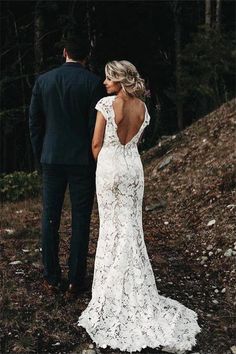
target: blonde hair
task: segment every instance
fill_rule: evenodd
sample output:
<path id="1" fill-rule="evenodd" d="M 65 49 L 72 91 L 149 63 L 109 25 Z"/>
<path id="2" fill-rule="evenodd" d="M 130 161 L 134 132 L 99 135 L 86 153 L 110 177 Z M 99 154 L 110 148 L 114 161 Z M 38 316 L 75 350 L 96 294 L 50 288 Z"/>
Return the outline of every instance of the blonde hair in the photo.
<path id="1" fill-rule="evenodd" d="M 119 61 L 112 61 L 107 63 L 105 67 L 105 72 L 108 79 L 115 82 L 120 82 L 122 89 L 129 95 L 141 98 L 143 98 L 146 92 L 144 81 L 140 76 L 135 66 L 131 62 L 124 60 Z"/>

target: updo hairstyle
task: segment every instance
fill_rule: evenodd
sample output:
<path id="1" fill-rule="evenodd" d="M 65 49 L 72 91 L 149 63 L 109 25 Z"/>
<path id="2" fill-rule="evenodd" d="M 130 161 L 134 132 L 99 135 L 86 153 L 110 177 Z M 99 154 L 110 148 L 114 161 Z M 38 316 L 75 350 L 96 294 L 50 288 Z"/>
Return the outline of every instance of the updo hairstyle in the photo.
<path id="1" fill-rule="evenodd" d="M 140 76 L 135 66 L 131 62 L 124 60 L 119 61 L 112 61 L 107 63 L 105 67 L 105 72 L 107 78 L 114 82 L 119 82 L 123 90 L 129 95 L 134 96 L 140 98 L 144 97 L 146 91 L 144 81 Z"/>

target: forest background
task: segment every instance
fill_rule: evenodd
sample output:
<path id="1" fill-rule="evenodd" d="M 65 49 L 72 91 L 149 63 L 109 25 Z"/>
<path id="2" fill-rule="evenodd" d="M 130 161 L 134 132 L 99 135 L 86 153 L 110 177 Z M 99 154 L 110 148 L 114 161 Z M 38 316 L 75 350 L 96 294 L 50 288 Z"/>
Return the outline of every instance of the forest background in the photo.
<path id="1" fill-rule="evenodd" d="M 28 130 L 28 110 L 33 86 L 37 75 L 63 64 L 61 41 L 66 32 L 73 26 L 78 32 L 82 31 L 87 33 L 91 44 L 90 58 L 88 68 L 104 78 L 104 67 L 107 61 L 125 59 L 134 63 L 145 80 L 148 88 L 148 95 L 146 99 L 152 119 L 141 146 L 141 150 L 153 147 L 161 136 L 174 134 L 235 96 L 235 61 L 236 57 L 235 42 L 235 1 L 225 0 L 217 0 L 129 1 L 1 1 L 1 74 L 0 85 L 1 89 L 0 118 L 1 132 L 0 141 L 0 173 L 11 173 L 15 171 L 34 171 L 35 165 Z"/>
<path id="2" fill-rule="evenodd" d="M 28 127 L 28 113 L 32 90 L 36 78 L 41 74 L 63 64 L 61 39 L 71 31 L 84 32 L 88 35 L 91 45 L 90 59 L 87 68 L 104 78 L 104 67 L 107 62 L 114 59 L 125 59 L 134 63 L 147 84 L 148 94 L 145 99 L 151 116 L 151 123 L 147 128 L 140 146 L 145 178 L 145 189 L 143 205 L 143 220 L 145 240 L 160 294 L 177 300 L 197 312 L 202 330 L 197 339 L 197 345 L 193 350 L 195 354 L 236 354 L 235 336 L 236 228 L 235 210 L 236 178 L 235 159 L 236 143 L 235 134 L 236 120 L 235 77 L 236 73 L 235 0 L 77 1 L 4 1 L 0 0 L 1 42 L 0 62 L 1 66 L 0 89 L 0 192 L 0 353 L 74 353 L 111 354 L 110 348 L 101 350 L 95 347 L 86 331 L 75 324 L 79 314 L 85 309 L 92 295 L 89 291 L 75 301 L 69 302 L 65 296 L 64 290 L 55 296 L 49 297 L 42 287 L 41 234 L 42 201 L 41 197 L 42 179 L 33 156 Z M 71 229 L 71 213 L 69 196 L 66 192 L 60 228 L 60 259 L 65 286 Z M 92 285 L 95 255 L 99 230 L 98 207 L 95 199 L 92 216 L 88 260 L 88 278 Z M 141 352 L 157 354 L 155 349 L 146 348 Z M 121 354 L 119 350 L 111 353 Z"/>

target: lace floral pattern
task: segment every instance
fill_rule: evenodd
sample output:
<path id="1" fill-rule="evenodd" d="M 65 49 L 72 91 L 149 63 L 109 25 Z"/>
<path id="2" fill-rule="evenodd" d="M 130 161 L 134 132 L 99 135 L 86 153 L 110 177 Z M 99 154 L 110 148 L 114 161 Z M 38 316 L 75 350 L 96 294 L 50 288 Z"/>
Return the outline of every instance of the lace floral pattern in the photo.
<path id="1" fill-rule="evenodd" d="M 143 168 L 137 146 L 138 141 L 144 129 L 149 123 L 150 117 L 145 105 L 145 119 L 139 131 L 128 144 L 122 145 L 118 138 L 114 112 L 112 103 L 116 96 L 109 96 L 101 99 L 96 105 L 96 109 L 102 112 L 106 120 L 106 127 L 103 146 L 98 156 L 96 176 L 96 184 L 100 223 L 99 235 L 95 260 L 94 275 L 92 289 L 92 298 L 88 305 L 79 318 L 78 325 L 85 328 L 95 343 L 100 347 L 105 348 L 109 346 L 114 349 L 118 348 L 123 351 L 140 351 L 144 347 L 158 348 L 165 346 L 177 352 L 181 350 L 190 350 L 196 343 L 195 335 L 201 331 L 197 321 L 197 314 L 177 301 L 159 295 L 151 265 L 147 252 L 144 239 L 142 221 L 142 206 L 144 187 L 144 181 Z"/>

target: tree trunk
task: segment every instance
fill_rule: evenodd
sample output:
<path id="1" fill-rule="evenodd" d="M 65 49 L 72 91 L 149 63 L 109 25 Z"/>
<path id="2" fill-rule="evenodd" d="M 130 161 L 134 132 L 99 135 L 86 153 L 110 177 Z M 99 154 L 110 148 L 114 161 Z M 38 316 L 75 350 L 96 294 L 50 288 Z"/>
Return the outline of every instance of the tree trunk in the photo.
<path id="1" fill-rule="evenodd" d="M 4 164 L 4 147 L 5 149 L 4 142 L 4 133 L 5 135 L 4 129 L 3 120 L 1 117 L 0 122 L 0 174 L 4 172 L 5 171 L 4 168 L 5 167 Z"/>
<path id="2" fill-rule="evenodd" d="M 221 0 L 216 0 L 216 29 L 219 30 L 220 30 L 221 18 L 221 4 L 222 4 Z"/>
<path id="3" fill-rule="evenodd" d="M 178 129 L 181 131 L 183 128 L 183 103 L 181 85 L 181 74 L 182 70 L 181 61 L 181 32 L 180 13 L 181 9 L 179 5 L 175 12 L 174 16 L 175 30 L 175 45 L 176 67 L 176 101 L 177 117 Z"/>
<path id="4" fill-rule="evenodd" d="M 35 14 L 34 23 L 35 27 L 34 42 L 35 64 L 35 75 L 37 76 L 40 71 L 42 67 L 43 61 L 43 53 L 42 40 L 41 40 L 43 32 L 43 21 L 42 8 L 41 1 L 37 1 L 35 7 Z"/>
<path id="5" fill-rule="evenodd" d="M 93 4 L 91 10 L 91 29 L 90 27 L 91 33 L 90 41 L 91 45 L 91 53 L 92 53 L 94 49 L 95 51 L 96 43 L 96 31 L 93 25 L 93 19 L 96 15 L 96 9 L 95 4 Z"/>
<path id="6" fill-rule="evenodd" d="M 153 119 L 151 120 L 149 129 L 148 130 L 148 137 L 149 135 L 148 142 L 149 146 L 153 146 L 156 142 L 159 135 L 160 137 L 160 132 L 158 132 L 159 126 L 159 121 L 158 121 L 160 113 L 157 107 L 158 107 L 159 102 L 157 92 L 156 94 L 156 89 L 153 80 L 149 79 L 147 83 L 147 88 L 148 88 L 150 92 L 150 96 L 147 97 L 146 102 L 151 115 Z"/>
<path id="7" fill-rule="evenodd" d="M 89 69 L 94 72 L 96 64 L 90 59 L 93 58 L 93 54 L 96 46 L 96 35 L 93 24 L 93 16 L 95 16 L 95 6 L 93 3 L 92 7 L 89 3 L 89 1 L 87 1 L 86 12 L 86 13 L 87 33 L 90 45 L 89 59 Z"/>
<path id="8" fill-rule="evenodd" d="M 25 134 L 25 150 L 27 165 L 26 167 L 31 170 L 32 168 L 32 157 L 30 141 L 28 127 L 28 122 L 26 110 L 26 98 L 24 80 L 24 74 L 22 57 L 21 52 L 21 46 L 19 33 L 17 25 L 15 18 L 16 17 L 12 14 L 14 17 L 14 21 L 15 33 L 17 38 L 18 48 L 18 56 L 19 68 L 21 79 L 21 84 L 22 104 L 22 109 L 23 119 L 26 125 Z M 14 168 L 16 168 L 16 165 L 14 165 Z M 17 157 L 16 160 L 17 162 Z"/>
<path id="9" fill-rule="evenodd" d="M 34 28 L 35 33 L 34 34 L 34 44 L 35 64 L 35 78 L 38 78 L 37 77 L 40 72 L 42 68 L 43 60 L 43 48 L 42 44 L 43 30 L 44 24 L 43 20 L 42 7 L 42 1 L 38 0 L 40 1 L 37 1 L 35 7 Z M 37 163 L 35 159 L 34 160 L 34 167 L 36 170 L 37 166 Z"/>
<path id="10" fill-rule="evenodd" d="M 75 15 L 75 10 L 77 3 L 77 1 L 70 1 L 69 4 L 69 12 L 68 10 L 69 14 L 69 20 L 73 22 L 71 23 L 74 23 L 75 19 L 74 13 Z"/>
<path id="11" fill-rule="evenodd" d="M 8 158 L 7 151 L 7 140 L 8 142 L 7 137 L 6 128 L 6 124 L 4 124 L 3 135 L 3 172 L 6 173 L 7 171 L 7 156 Z"/>
<path id="12" fill-rule="evenodd" d="M 205 25 L 209 27 L 211 26 L 211 0 L 205 0 Z"/>

